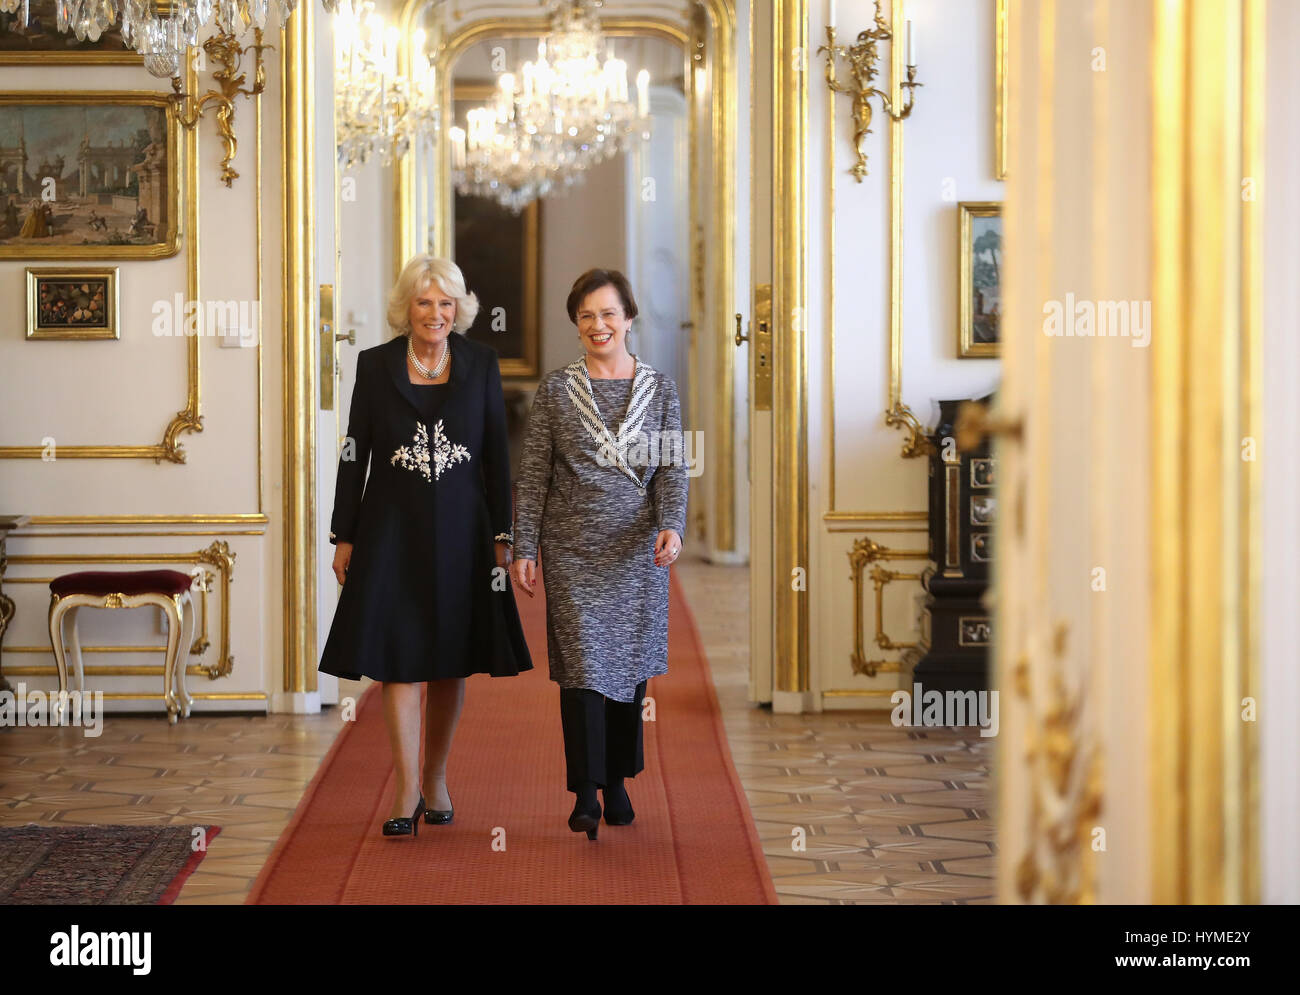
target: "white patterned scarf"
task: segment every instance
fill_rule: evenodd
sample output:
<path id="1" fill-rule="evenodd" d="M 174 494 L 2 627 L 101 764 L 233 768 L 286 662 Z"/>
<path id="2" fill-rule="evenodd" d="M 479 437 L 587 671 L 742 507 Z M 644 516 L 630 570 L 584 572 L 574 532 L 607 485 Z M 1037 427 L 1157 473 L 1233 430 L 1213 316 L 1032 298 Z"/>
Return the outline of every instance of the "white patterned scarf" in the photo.
<path id="1" fill-rule="evenodd" d="M 626 462 L 627 447 L 636 437 L 644 421 L 649 403 L 655 392 L 654 369 L 637 358 L 631 393 L 625 414 L 616 434 L 611 433 L 599 411 L 584 360 L 578 359 L 566 368 L 566 390 L 584 426 L 597 446 L 603 464 L 615 466 L 644 491 L 645 483 Z"/>

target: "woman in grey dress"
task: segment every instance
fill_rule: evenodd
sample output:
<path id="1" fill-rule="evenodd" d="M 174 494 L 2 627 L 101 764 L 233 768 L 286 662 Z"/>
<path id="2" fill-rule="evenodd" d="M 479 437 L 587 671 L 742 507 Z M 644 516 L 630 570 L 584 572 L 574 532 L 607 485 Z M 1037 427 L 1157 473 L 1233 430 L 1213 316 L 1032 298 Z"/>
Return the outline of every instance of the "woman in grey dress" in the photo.
<path id="1" fill-rule="evenodd" d="M 680 554 L 685 527 L 687 482 L 678 396 L 675 383 L 627 351 L 626 337 L 638 310 L 628 280 L 616 270 L 593 269 L 576 279 L 566 305 L 584 350 L 584 357 L 543 377 L 534 399 L 523 446 L 516 496 L 513 579 L 530 598 L 534 595 L 539 544 L 544 562 L 549 670 L 560 689 L 568 790 L 577 795 L 569 826 L 595 840 L 602 811 L 595 790 L 604 789 L 604 817 L 608 825 L 628 825 L 635 816 L 623 782 L 644 769 L 641 710 L 648 678 L 667 673 L 668 569 Z"/>

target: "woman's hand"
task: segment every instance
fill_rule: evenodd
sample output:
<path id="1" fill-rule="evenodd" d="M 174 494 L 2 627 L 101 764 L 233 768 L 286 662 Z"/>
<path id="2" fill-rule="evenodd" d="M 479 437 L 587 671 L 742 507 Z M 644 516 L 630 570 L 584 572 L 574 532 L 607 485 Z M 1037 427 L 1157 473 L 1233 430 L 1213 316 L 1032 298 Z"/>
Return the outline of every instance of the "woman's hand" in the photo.
<path id="1" fill-rule="evenodd" d="M 332 567 L 339 585 L 344 585 L 346 578 L 346 573 L 348 569 L 353 550 L 353 543 L 347 542 L 337 542 Z"/>
<path id="2" fill-rule="evenodd" d="M 496 562 L 497 566 L 504 568 L 508 570 L 512 561 L 512 545 L 502 542 L 496 542 L 495 546 Z"/>
<path id="3" fill-rule="evenodd" d="M 682 547 L 682 540 L 675 530 L 663 530 L 658 533 L 655 549 L 654 563 L 658 566 L 669 566 L 677 559 Z"/>
<path id="4" fill-rule="evenodd" d="M 511 575 L 516 585 L 527 593 L 530 598 L 534 596 L 534 587 L 536 579 L 536 559 L 514 559 L 511 569 Z"/>

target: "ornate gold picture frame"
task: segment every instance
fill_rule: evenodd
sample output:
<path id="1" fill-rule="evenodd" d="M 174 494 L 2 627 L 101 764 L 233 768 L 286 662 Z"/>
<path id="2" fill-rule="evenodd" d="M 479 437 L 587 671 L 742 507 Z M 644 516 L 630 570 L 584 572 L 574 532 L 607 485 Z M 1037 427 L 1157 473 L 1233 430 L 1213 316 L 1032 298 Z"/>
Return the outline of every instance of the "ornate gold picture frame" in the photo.
<path id="1" fill-rule="evenodd" d="M 958 358 L 993 358 L 999 356 L 1000 336 L 1000 289 L 1002 254 L 1001 202 L 964 202 L 958 204 L 959 222 L 959 317 Z"/>
<path id="2" fill-rule="evenodd" d="M 26 269 L 27 303 L 26 339 L 120 339 L 118 276 L 118 266 L 93 268 L 51 267 Z"/>
<path id="3" fill-rule="evenodd" d="M 175 107 L 167 95 L 154 91 L 110 91 L 102 92 L 0 92 L 0 258 L 45 259 L 142 259 L 173 256 L 180 248 L 181 210 L 178 128 Z"/>
<path id="4" fill-rule="evenodd" d="M 78 41 L 72 32 L 60 32 L 57 28 L 55 0 L 29 0 L 28 25 L 21 25 L 18 12 L 0 14 L 0 65 L 143 65 L 142 57 L 124 44 L 119 23 L 113 24 L 94 41 L 87 39 Z M 171 6 L 155 4 L 164 15 Z"/>

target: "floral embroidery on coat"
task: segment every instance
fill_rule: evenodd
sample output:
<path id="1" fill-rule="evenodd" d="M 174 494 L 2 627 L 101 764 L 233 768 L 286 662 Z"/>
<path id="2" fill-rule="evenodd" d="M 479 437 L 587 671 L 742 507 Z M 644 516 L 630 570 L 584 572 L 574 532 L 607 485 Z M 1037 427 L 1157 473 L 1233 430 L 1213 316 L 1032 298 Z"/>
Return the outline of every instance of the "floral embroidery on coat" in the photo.
<path id="1" fill-rule="evenodd" d="M 423 423 L 419 423 L 411 447 L 400 446 L 389 460 L 391 464 L 420 472 L 426 480 L 439 479 L 444 471 L 456 463 L 470 460 L 470 454 L 463 445 L 452 443 L 444 433 L 443 421 L 439 420 L 434 427 L 432 452 L 427 429 Z M 432 479 L 430 471 L 431 455 L 433 466 Z"/>

